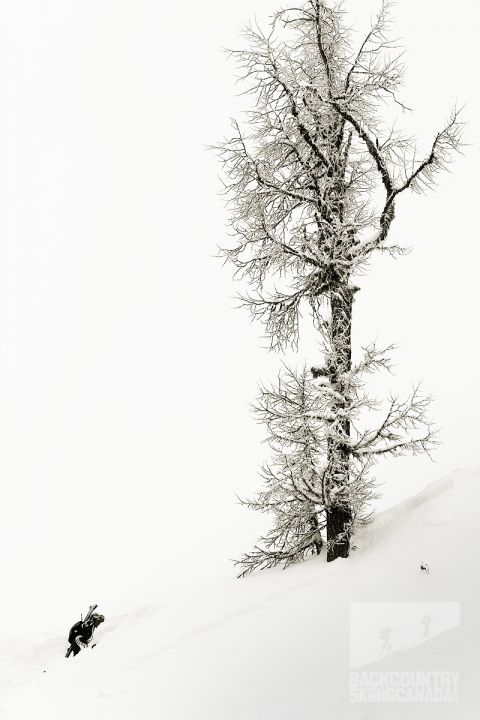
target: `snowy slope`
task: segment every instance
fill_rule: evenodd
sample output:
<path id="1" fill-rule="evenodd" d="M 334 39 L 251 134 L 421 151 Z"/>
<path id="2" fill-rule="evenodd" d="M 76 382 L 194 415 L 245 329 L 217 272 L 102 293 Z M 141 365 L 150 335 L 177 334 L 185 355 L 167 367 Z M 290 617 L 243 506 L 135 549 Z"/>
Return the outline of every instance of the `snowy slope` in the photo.
<path id="1" fill-rule="evenodd" d="M 184 593 L 164 607 L 146 606 L 119 618 L 108 618 L 98 633 L 98 646 L 66 662 L 64 631 L 42 636 L 7 640 L 0 644 L 0 717 L 10 720 L 78 720 L 285 720 L 419 718 L 451 718 L 457 720 L 476 717 L 480 708 L 477 687 L 480 674 L 480 623 L 477 608 L 480 588 L 478 508 L 480 504 L 479 473 L 456 473 L 429 486 L 424 492 L 384 512 L 356 538 L 357 549 L 349 560 L 326 564 L 324 558 L 316 558 L 285 571 L 275 570 L 254 575 L 242 581 L 224 581 Z M 348 681 L 360 657 L 362 670 L 447 672 L 459 677 L 458 701 L 415 704 L 350 702 Z M 391 636 L 379 636 L 374 622 L 391 626 Z M 420 632 L 415 624 L 427 614 L 434 619 Z M 429 575 L 418 568 L 422 560 L 430 565 Z"/>

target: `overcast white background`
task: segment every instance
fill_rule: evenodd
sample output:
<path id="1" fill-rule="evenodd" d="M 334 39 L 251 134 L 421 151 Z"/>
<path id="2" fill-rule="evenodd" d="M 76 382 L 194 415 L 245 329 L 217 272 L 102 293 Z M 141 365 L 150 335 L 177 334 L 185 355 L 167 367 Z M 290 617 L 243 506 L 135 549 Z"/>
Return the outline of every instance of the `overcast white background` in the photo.
<path id="1" fill-rule="evenodd" d="M 216 246 L 225 242 L 225 212 L 219 196 L 217 159 L 205 149 L 228 133 L 229 118 L 243 107 L 234 87 L 235 69 L 221 53 L 222 46 L 240 46 L 240 26 L 256 14 L 260 21 L 279 5 L 274 1 L 161 3 L 150 0 L 14 0 L 0 2 L 0 434 L 0 635 L 51 627 L 74 619 L 93 600 L 117 609 L 159 598 L 189 579 L 233 573 L 228 559 L 251 547 L 261 521 L 236 505 L 234 492 L 249 495 L 257 485 L 257 464 L 267 451 L 248 409 L 259 380 L 275 373 L 280 359 L 264 351 L 261 327 L 251 325 L 246 312 L 233 309 L 235 289 L 228 271 L 215 258 Z M 479 147 L 475 144 L 480 126 L 477 55 L 479 15 L 476 3 L 401 0 L 396 7 L 396 32 L 403 38 L 409 67 L 402 99 L 416 110 L 404 126 L 417 129 L 423 144 L 440 128 L 454 102 L 466 103 L 467 139 L 472 145 L 442 180 L 436 194 L 400 201 L 392 237 L 414 248 L 408 258 L 378 260 L 362 281 L 355 308 L 355 347 L 376 338 L 380 344 L 399 343 L 391 386 L 402 389 L 419 379 L 435 397 L 434 415 L 444 439 L 434 465 L 424 458 L 383 463 L 376 474 L 384 484 L 385 503 L 397 501 L 454 468 L 478 465 L 478 263 Z M 352 22 L 365 27 L 377 3 L 349 1 Z"/>

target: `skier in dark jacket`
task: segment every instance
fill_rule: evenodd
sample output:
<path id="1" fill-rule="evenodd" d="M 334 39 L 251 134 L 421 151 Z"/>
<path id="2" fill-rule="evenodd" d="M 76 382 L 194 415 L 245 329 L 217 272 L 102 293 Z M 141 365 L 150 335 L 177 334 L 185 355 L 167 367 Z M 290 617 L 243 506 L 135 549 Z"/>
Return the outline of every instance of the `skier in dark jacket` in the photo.
<path id="1" fill-rule="evenodd" d="M 74 656 L 78 654 L 82 648 L 87 647 L 93 636 L 94 631 L 105 619 L 103 615 L 94 612 L 92 607 L 87 614 L 85 620 L 81 620 L 74 624 L 70 630 L 68 640 L 70 647 L 67 652 L 66 656 L 67 658 L 72 652 Z"/>

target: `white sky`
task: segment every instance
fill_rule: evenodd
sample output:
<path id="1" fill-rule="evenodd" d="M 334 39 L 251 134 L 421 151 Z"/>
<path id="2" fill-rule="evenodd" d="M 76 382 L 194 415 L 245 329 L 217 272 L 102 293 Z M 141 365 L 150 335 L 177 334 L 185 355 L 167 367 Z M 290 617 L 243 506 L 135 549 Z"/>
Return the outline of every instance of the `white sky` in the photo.
<path id="1" fill-rule="evenodd" d="M 252 546 L 260 520 L 234 504 L 234 492 L 249 495 L 257 485 L 257 467 L 266 450 L 248 408 L 260 378 L 269 379 L 280 360 L 262 350 L 261 327 L 250 325 L 247 313 L 234 309 L 232 276 L 213 256 L 225 239 L 225 211 L 220 200 L 216 158 L 204 148 L 228 133 L 229 119 L 243 104 L 235 95 L 234 72 L 219 49 L 242 44 L 237 31 L 254 13 L 260 19 L 279 6 L 276 1 L 225 3 L 215 0 L 164 4 L 150 0 L 0 0 L 0 536 L 1 558 L 0 635 L 67 622 L 94 600 L 119 608 L 161 594 L 187 577 L 231 572 L 229 559 Z M 396 501 L 456 467 L 476 465 L 478 440 L 478 248 L 479 148 L 473 143 L 432 195 L 401 200 L 393 236 L 413 247 L 412 255 L 396 261 L 381 258 L 362 280 L 354 315 L 357 347 L 376 337 L 380 344 L 400 343 L 392 387 L 407 388 L 418 378 L 436 398 L 434 414 L 444 441 L 435 465 L 422 458 L 383 463 L 376 474 L 384 484 L 385 503 Z M 408 50 L 409 69 L 403 99 L 417 112 L 404 120 L 425 142 L 439 129 L 454 102 L 466 102 L 467 138 L 472 144 L 478 136 L 480 120 L 476 54 L 479 12 L 475 3 L 459 0 L 453 9 L 432 0 L 401 0 L 396 9 L 396 28 Z M 365 26 L 377 3 L 349 1 Z"/>

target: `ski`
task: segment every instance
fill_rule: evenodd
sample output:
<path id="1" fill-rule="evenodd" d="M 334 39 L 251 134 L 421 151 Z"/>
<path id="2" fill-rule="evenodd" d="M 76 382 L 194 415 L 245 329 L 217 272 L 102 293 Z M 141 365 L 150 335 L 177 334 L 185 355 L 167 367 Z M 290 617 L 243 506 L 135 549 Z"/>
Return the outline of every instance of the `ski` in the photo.
<path id="1" fill-rule="evenodd" d="M 87 622 L 90 618 L 93 613 L 98 606 L 99 605 L 95 604 L 89 606 L 89 609 L 87 613 L 83 622 Z"/>

